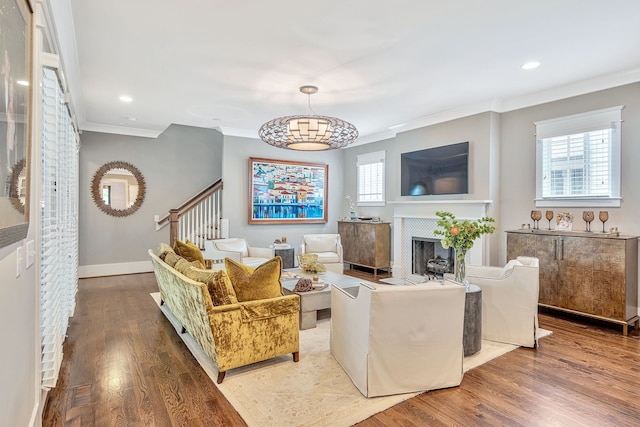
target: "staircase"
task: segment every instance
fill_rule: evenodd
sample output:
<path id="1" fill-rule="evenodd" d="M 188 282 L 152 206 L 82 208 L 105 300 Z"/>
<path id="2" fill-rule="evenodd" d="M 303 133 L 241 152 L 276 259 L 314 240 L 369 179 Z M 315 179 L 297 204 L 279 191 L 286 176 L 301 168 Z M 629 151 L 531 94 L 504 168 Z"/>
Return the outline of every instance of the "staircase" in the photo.
<path id="1" fill-rule="evenodd" d="M 174 245 L 176 239 L 184 242 L 188 239 L 202 249 L 206 240 L 222 238 L 222 192 L 223 186 L 222 179 L 219 179 L 177 208 L 169 210 L 169 214 L 156 222 L 156 231 L 168 225 L 170 226 L 169 234 L 170 246 Z"/>

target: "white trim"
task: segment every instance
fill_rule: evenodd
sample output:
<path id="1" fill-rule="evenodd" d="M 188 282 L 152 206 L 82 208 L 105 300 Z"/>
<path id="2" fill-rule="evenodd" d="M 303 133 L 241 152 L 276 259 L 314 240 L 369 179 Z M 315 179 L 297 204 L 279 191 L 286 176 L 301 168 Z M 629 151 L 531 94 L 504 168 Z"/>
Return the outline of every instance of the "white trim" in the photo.
<path id="1" fill-rule="evenodd" d="M 81 130 L 113 134 L 151 138 L 158 138 L 159 135 L 163 133 L 166 128 L 161 130 L 143 129 L 126 127 L 124 126 L 116 126 L 85 122 L 80 125 Z"/>
<path id="2" fill-rule="evenodd" d="M 104 264 L 92 265 L 79 266 L 79 278 L 84 278 L 130 274 L 153 272 L 153 267 L 150 260 L 146 261 L 123 263 Z"/>
<path id="3" fill-rule="evenodd" d="M 620 207 L 621 203 L 621 125 L 622 121 L 621 112 L 625 105 L 617 106 L 534 122 L 536 129 L 536 190 L 535 207 Z M 609 175 L 609 197 L 543 197 L 543 162 L 544 139 L 592 131 L 611 128 Z"/>
<path id="4" fill-rule="evenodd" d="M 534 122 L 536 129 L 536 139 L 539 140 L 546 138 L 557 136 L 566 135 L 578 132 L 584 132 L 611 127 L 613 123 L 617 123 L 621 121 L 621 110 L 625 107 L 622 105 L 613 107 L 597 110 L 556 118 Z"/>

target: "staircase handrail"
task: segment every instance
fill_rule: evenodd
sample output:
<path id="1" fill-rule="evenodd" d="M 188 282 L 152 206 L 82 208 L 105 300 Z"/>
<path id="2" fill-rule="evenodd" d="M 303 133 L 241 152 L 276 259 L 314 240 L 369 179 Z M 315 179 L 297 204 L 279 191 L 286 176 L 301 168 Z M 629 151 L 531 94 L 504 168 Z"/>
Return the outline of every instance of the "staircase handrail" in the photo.
<path id="1" fill-rule="evenodd" d="M 170 209 L 169 213 L 165 216 L 157 221 L 156 221 L 158 229 L 163 227 L 168 224 L 173 212 L 179 217 L 183 214 L 215 192 L 223 189 L 222 177 L 216 181 L 204 189 L 184 203 L 179 207 L 174 209 Z"/>

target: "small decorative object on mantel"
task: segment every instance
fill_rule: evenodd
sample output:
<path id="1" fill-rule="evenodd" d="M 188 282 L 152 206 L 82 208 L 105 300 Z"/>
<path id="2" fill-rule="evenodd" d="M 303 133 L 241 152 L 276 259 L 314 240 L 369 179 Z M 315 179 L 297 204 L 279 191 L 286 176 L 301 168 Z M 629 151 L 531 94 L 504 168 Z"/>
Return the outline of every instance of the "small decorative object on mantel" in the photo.
<path id="1" fill-rule="evenodd" d="M 591 232 L 590 228 L 590 224 L 594 219 L 594 212 L 592 211 L 583 211 L 582 219 L 586 222 L 586 226 L 585 231 L 587 232 Z"/>
<path id="2" fill-rule="evenodd" d="M 569 212 L 562 212 L 557 214 L 556 219 L 556 230 L 572 231 L 573 219 L 573 215 Z"/>
<path id="3" fill-rule="evenodd" d="M 443 236 L 441 243 L 446 250 L 450 247 L 455 248 L 454 280 L 465 285 L 468 291 L 470 287 L 470 283 L 466 280 L 466 254 L 468 250 L 472 248 L 475 240 L 484 234 L 492 234 L 495 230 L 495 219 L 488 217 L 483 217 L 471 222 L 468 220 L 458 221 L 452 213 L 444 211 L 437 211 L 436 215 L 441 218 L 437 221 L 437 225 L 443 228 L 434 230 L 434 234 Z"/>

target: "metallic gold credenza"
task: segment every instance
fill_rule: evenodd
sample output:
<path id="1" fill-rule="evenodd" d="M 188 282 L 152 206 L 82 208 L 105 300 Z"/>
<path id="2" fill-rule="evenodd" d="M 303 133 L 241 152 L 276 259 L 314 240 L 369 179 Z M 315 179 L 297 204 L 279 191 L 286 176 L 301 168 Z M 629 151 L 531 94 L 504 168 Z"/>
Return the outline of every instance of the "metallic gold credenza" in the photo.
<path id="1" fill-rule="evenodd" d="M 383 269 L 390 270 L 390 223 L 378 222 L 378 223 L 363 221 L 338 221 L 338 231 L 341 237 L 343 248 L 343 261 L 348 264 L 368 267 L 374 269 L 374 278 L 377 277 L 377 269 Z"/>
<path id="2" fill-rule="evenodd" d="M 594 232 L 587 232 L 532 230 L 507 231 L 507 259 L 514 259 L 518 256 L 534 256 L 540 259 L 540 283 L 539 306 L 559 310 L 619 324 L 623 326 L 623 334 L 627 335 L 629 325 L 638 324 L 638 236 L 610 236 L 606 234 Z"/>

